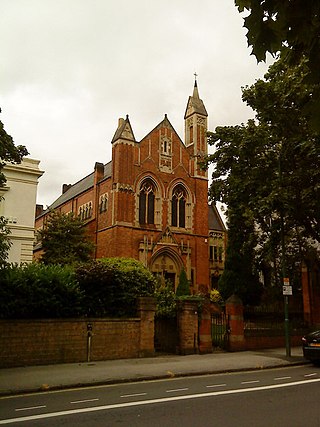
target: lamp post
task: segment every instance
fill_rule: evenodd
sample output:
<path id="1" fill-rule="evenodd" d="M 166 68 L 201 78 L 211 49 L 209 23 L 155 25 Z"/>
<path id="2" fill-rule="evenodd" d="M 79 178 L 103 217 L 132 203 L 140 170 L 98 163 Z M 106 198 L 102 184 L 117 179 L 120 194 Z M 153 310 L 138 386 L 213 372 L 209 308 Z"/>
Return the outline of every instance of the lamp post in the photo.
<path id="1" fill-rule="evenodd" d="M 286 250 L 285 245 L 284 220 L 283 215 L 283 209 L 281 205 L 280 214 L 280 221 L 281 243 L 281 271 L 282 281 L 284 300 L 284 326 L 285 338 L 286 356 L 290 358 L 291 354 L 290 331 L 289 316 L 289 302 L 288 297 L 291 293 L 292 289 L 286 276 L 286 267 L 285 254 Z M 282 150 L 282 144 L 280 145 L 279 162 L 279 172 L 280 188 L 281 190 L 283 185 L 282 172 L 281 156 Z"/>

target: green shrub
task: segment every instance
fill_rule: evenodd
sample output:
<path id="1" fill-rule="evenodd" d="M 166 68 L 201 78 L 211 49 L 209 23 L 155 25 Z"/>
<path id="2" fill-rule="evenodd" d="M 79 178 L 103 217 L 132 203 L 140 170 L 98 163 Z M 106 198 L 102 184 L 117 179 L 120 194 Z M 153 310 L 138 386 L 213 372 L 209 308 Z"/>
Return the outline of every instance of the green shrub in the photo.
<path id="1" fill-rule="evenodd" d="M 82 293 L 79 288 L 74 272 L 70 267 L 63 267 L 56 265 L 47 266 L 33 263 L 25 265 L 20 267 L 11 265 L 0 270 L 0 318 L 46 318 L 69 317 L 78 316 L 82 313 L 81 309 Z"/>
<path id="2" fill-rule="evenodd" d="M 152 296 L 154 292 L 155 279 L 149 270 L 143 266 L 140 262 L 130 258 L 105 258 L 84 264 L 76 268 L 76 276 L 80 286 L 85 295 L 84 304 L 85 313 L 90 316 L 107 316 L 118 317 L 136 315 L 136 303 L 137 297 L 144 296 Z"/>
<path id="3" fill-rule="evenodd" d="M 210 292 L 209 296 L 210 300 L 212 303 L 223 304 L 224 301 L 218 289 L 212 289 Z"/>
<path id="4" fill-rule="evenodd" d="M 179 278 L 179 283 L 177 289 L 176 294 L 178 297 L 188 295 L 190 295 L 190 287 L 186 272 L 185 272 L 184 268 L 183 268 L 180 273 Z"/>
<path id="5" fill-rule="evenodd" d="M 154 296 L 156 300 L 156 317 L 176 317 L 176 296 L 174 291 L 173 286 L 171 281 L 165 281 L 164 278 L 159 278 L 156 282 L 155 290 L 154 292 Z"/>

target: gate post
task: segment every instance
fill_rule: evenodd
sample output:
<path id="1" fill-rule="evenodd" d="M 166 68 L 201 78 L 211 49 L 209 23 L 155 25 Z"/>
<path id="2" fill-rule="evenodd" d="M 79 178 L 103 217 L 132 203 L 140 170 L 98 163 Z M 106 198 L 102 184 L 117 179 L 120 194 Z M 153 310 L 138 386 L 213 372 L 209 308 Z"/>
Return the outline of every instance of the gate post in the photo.
<path id="1" fill-rule="evenodd" d="M 227 299 L 226 304 L 226 313 L 229 317 L 229 351 L 240 351 L 245 350 L 244 325 L 243 309 L 243 305 L 241 299 L 235 295 L 233 295 Z"/>
<path id="2" fill-rule="evenodd" d="M 153 356 L 155 351 L 154 350 L 154 344 L 155 324 L 154 320 L 155 316 L 156 306 L 155 299 L 152 297 L 138 297 L 138 311 L 140 319 L 140 331 L 139 354 L 140 357 Z"/>
<path id="3" fill-rule="evenodd" d="M 198 351 L 198 306 L 196 301 L 186 300 L 178 301 L 178 313 L 177 311 L 178 321 L 179 347 L 179 353 L 185 355 L 192 354 L 196 354 Z"/>
<path id="4" fill-rule="evenodd" d="M 213 349 L 212 342 L 212 336 L 211 305 L 209 301 L 204 301 L 202 307 L 200 324 L 199 325 L 199 351 L 201 354 L 212 353 Z"/>

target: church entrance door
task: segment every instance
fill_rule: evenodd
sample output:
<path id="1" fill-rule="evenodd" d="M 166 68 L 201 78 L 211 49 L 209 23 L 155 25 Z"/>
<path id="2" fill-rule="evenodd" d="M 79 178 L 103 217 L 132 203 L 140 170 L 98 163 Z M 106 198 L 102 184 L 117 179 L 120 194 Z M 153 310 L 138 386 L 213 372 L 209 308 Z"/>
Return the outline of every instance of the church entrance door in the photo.
<path id="1" fill-rule="evenodd" d="M 175 253 L 171 253 L 168 251 L 163 250 L 153 257 L 150 268 L 151 272 L 157 275 L 162 276 L 165 280 L 169 280 L 172 284 L 174 292 L 176 291 L 178 284 L 180 271 L 182 266 L 182 262 L 179 256 Z"/>

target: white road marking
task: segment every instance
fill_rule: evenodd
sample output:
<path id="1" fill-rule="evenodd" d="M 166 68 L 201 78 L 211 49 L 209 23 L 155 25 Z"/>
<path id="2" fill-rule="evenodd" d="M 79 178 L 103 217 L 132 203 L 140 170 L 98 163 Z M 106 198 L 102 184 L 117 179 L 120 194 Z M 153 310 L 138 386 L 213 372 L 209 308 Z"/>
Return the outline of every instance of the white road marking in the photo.
<path id="1" fill-rule="evenodd" d="M 304 377 L 307 377 L 316 376 L 319 374 L 315 373 L 311 373 L 309 374 L 305 374 Z"/>
<path id="2" fill-rule="evenodd" d="M 242 384 L 249 384 L 258 383 L 261 381 L 257 380 L 253 380 L 249 381 L 244 381 L 240 383 Z"/>
<path id="3" fill-rule="evenodd" d="M 171 393 L 175 392 L 186 391 L 190 389 L 186 388 L 179 388 L 181 389 L 176 389 L 166 390 L 166 393 Z"/>
<path id="4" fill-rule="evenodd" d="M 46 408 L 46 405 L 41 405 L 39 406 L 27 407 L 23 408 L 19 408 L 15 409 L 16 412 L 21 411 L 31 410 L 35 409 Z"/>
<path id="5" fill-rule="evenodd" d="M 279 381 L 280 380 L 291 379 L 291 376 L 286 376 L 282 377 L 278 377 L 273 379 Z"/>
<path id="6" fill-rule="evenodd" d="M 77 404 L 91 402 L 98 401 L 99 399 L 97 398 L 93 398 L 95 399 L 88 399 L 76 401 L 71 401 L 70 404 Z"/>
<path id="7" fill-rule="evenodd" d="M 205 386 L 208 388 L 223 387 L 227 385 L 225 382 L 224 384 L 219 384 L 209 385 Z"/>
<path id="8" fill-rule="evenodd" d="M 119 397 L 124 398 L 133 397 L 144 396 L 148 394 L 146 393 L 135 393 L 137 394 L 132 394 L 122 395 Z"/>
<path id="9" fill-rule="evenodd" d="M 85 408 L 81 408 L 50 413 L 7 419 L 0 420 L 0 425 L 10 424 L 14 423 L 55 417 L 85 413 L 129 407 L 140 406 L 161 403 L 175 401 L 186 400 L 224 395 L 253 392 L 265 390 L 270 390 L 278 388 L 283 388 L 320 382 L 320 378 L 316 378 L 314 379 L 304 380 L 287 383 L 256 387 L 218 391 L 196 394 L 176 396 L 156 399 L 114 404 Z"/>

